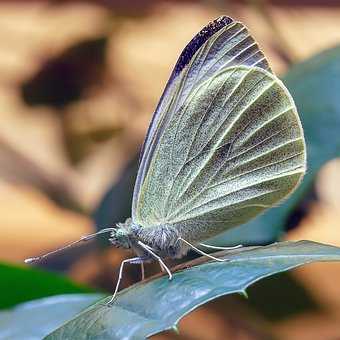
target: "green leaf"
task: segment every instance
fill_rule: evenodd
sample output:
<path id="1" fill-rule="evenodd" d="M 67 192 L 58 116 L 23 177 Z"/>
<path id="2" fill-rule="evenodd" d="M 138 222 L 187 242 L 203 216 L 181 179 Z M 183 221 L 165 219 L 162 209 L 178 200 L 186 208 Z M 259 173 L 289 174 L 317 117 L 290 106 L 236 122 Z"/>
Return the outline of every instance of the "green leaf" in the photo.
<path id="1" fill-rule="evenodd" d="M 0 339 L 23 340 L 21 339 L 39 340 L 71 318 L 95 301 L 103 296 L 99 294 L 71 294 L 67 295 L 60 295 L 41 299 L 24 303 L 10 310 L 0 312 Z"/>
<path id="2" fill-rule="evenodd" d="M 79 293 L 90 292 L 93 290 L 77 284 L 64 277 L 48 272 L 32 268 L 21 267 L 2 263 L 0 263 L 0 308 L 8 308 L 18 303 L 43 297 L 57 294 L 70 293 Z"/>
<path id="3" fill-rule="evenodd" d="M 141 339 L 165 330 L 173 329 L 182 317 L 201 305 L 220 296 L 233 293 L 244 293 L 248 286 L 262 278 L 308 263 L 319 261 L 340 261 L 340 248 L 307 241 L 298 242 L 282 242 L 263 247 L 249 247 L 219 254 L 230 261 L 226 262 L 206 262 L 201 258 L 181 266 L 183 268 L 204 262 L 200 265 L 176 272 L 172 281 L 163 276 L 137 284 L 121 291 L 111 308 L 105 305 L 109 297 L 102 300 L 90 307 L 45 338 L 49 340 L 62 339 Z"/>
<path id="4" fill-rule="evenodd" d="M 307 150 L 307 172 L 301 184 L 289 199 L 278 207 L 269 210 L 262 215 L 246 224 L 225 233 L 215 238 L 211 242 L 218 245 L 239 244 L 261 244 L 271 242 L 278 239 L 284 231 L 286 222 L 290 214 L 310 189 L 321 167 L 328 161 L 340 156 L 340 103 L 339 99 L 340 87 L 340 46 L 321 53 L 305 61 L 294 66 L 282 79 L 293 97 L 301 119 L 305 135 Z"/>

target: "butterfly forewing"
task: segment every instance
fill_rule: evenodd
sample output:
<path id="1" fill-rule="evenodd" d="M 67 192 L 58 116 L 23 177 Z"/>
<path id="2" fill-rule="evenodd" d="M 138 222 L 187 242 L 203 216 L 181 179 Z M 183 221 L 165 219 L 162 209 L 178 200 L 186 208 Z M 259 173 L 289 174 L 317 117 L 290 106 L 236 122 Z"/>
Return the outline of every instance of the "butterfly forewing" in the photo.
<path id="1" fill-rule="evenodd" d="M 228 53 L 237 47 L 242 51 L 256 47 L 248 58 L 239 59 L 241 64 L 260 53 L 253 40 L 245 36 L 236 44 L 233 39 L 246 30 L 242 24 L 231 35 L 227 34 L 228 26 L 211 35 L 196 52 L 178 77 L 179 83 L 171 88 L 175 97 L 167 98 L 168 104 L 164 106 L 166 110 L 153 120 L 153 124 L 158 124 L 153 134 L 148 136 L 141 162 L 139 190 L 135 191 L 133 220 L 145 228 L 164 224 L 172 225 L 181 230 L 181 234 L 189 239 L 201 240 L 214 235 L 226 229 L 247 221 L 286 196 L 297 184 L 305 171 L 305 148 L 302 130 L 293 100 L 281 82 L 270 72 L 268 67 L 259 68 L 252 64 L 232 66 L 233 62 L 218 63 L 223 59 L 230 60 Z M 260 64 L 264 61 L 262 53 L 254 64 Z M 243 54 L 234 52 L 234 57 Z M 147 152 L 151 152 L 146 160 Z M 230 29 L 235 27 L 231 24 Z"/>
<path id="2" fill-rule="evenodd" d="M 233 65 L 241 65 L 256 66 L 270 71 L 268 63 L 260 49 L 243 24 L 235 21 L 228 17 L 222 17 L 212 22 L 200 31 L 185 48 L 179 58 L 172 73 L 152 119 L 141 153 L 140 166 L 135 186 L 132 213 L 133 220 L 135 219 L 142 184 L 148 171 L 154 151 L 163 132 L 167 127 L 174 115 L 181 107 L 194 88 L 195 88 L 220 70 Z"/>

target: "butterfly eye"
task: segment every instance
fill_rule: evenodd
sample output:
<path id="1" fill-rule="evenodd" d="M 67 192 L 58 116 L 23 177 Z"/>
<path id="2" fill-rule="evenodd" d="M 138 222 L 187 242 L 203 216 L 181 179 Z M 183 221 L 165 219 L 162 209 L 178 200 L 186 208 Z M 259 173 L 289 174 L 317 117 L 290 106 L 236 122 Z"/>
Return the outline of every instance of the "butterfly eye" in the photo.
<path id="1" fill-rule="evenodd" d="M 118 248 L 123 248 L 127 249 L 131 248 L 130 239 L 129 235 L 130 236 L 129 232 L 125 229 L 117 227 L 119 228 L 113 230 L 111 234 L 111 238 L 109 240 L 112 244 L 114 246 Z"/>

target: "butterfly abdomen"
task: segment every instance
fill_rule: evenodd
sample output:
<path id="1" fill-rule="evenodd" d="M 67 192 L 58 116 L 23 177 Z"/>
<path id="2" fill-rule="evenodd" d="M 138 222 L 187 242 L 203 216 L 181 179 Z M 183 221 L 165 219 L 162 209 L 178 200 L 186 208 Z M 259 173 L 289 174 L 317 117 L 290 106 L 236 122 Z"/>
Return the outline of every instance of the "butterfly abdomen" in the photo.
<path id="1" fill-rule="evenodd" d="M 189 250 L 188 246 L 179 241 L 180 234 L 177 228 L 169 225 L 156 226 L 145 228 L 141 227 L 136 234 L 137 239 L 141 241 L 149 246 L 159 255 L 165 257 L 176 258 L 180 258 L 187 254 L 188 250 Z"/>

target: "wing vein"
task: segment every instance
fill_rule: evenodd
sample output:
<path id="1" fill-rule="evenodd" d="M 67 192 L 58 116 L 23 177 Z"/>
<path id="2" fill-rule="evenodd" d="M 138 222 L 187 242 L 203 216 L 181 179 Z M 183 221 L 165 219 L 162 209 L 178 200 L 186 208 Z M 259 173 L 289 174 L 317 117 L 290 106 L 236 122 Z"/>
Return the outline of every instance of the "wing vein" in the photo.
<path id="1" fill-rule="evenodd" d="M 285 173 L 281 174 L 278 176 L 266 178 L 265 180 L 262 180 L 252 183 L 252 185 L 246 185 L 231 191 L 227 193 L 220 196 L 216 197 L 213 199 L 205 202 L 199 205 L 192 208 L 185 213 L 188 214 L 194 210 L 197 209 L 201 208 L 201 207 L 210 203 L 214 201 L 216 201 L 226 197 L 227 196 L 234 194 L 242 190 L 251 188 L 259 185 L 264 183 L 272 181 L 273 179 L 277 179 L 289 176 L 290 176 L 295 173 L 293 172 L 289 173 Z M 252 197 L 253 200 L 255 198 L 253 197 Z M 257 196 L 255 197 L 256 199 L 257 197 Z M 298 173 L 300 172 L 295 172 Z"/>
<path id="2" fill-rule="evenodd" d="M 213 139 L 224 123 L 228 118 L 234 111 L 234 110 L 242 99 L 252 90 L 263 78 L 260 78 L 251 88 L 247 90 L 245 94 L 241 96 L 234 106 L 231 109 L 226 117 L 215 131 L 213 135 L 208 141 L 205 146 L 206 147 L 211 141 Z M 204 168 L 205 166 L 210 160 L 212 156 L 216 150 L 213 150 L 213 152 L 210 151 L 210 156 L 205 160 L 204 164 L 200 168 L 196 175 L 188 182 L 185 188 L 179 196 L 179 199 L 184 195 L 190 186 L 198 176 Z M 230 125 L 227 130 L 219 139 L 215 145 L 217 145 L 223 140 L 230 130 Z M 242 83 L 245 78 L 249 73 L 251 71 L 248 71 L 242 79 L 242 80 L 233 90 L 233 92 L 237 90 L 237 89 Z M 236 124 L 237 119 L 232 123 L 232 126 L 235 122 Z M 199 156 L 199 154 L 195 156 L 195 157 Z M 243 111 L 241 111 L 242 115 Z M 236 116 L 239 117 L 240 115 Z M 257 99 L 256 97 L 255 100 Z"/>

